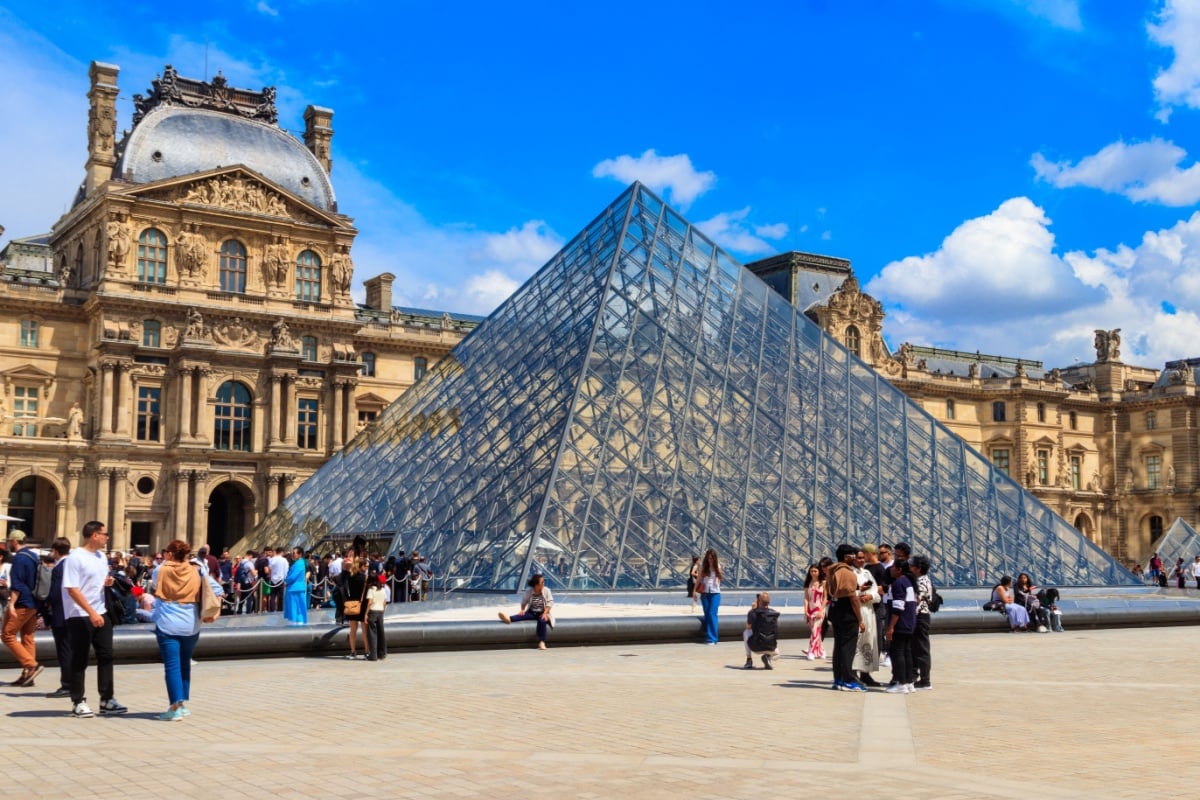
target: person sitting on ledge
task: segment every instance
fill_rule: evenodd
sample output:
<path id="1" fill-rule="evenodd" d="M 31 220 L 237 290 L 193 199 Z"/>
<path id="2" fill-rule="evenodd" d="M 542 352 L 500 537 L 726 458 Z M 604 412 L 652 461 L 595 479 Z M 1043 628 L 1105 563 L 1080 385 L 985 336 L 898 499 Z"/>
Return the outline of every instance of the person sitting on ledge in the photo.
<path id="1" fill-rule="evenodd" d="M 529 581 L 529 587 L 522 598 L 520 614 L 510 616 L 503 612 L 499 612 L 499 619 L 506 624 L 514 622 L 535 620 L 537 624 L 538 649 L 545 651 L 548 629 L 553 627 L 552 611 L 553 605 L 552 593 L 549 588 L 544 586 L 544 577 L 540 574 L 534 574 Z"/>
<path id="2" fill-rule="evenodd" d="M 1024 606 L 1015 603 L 1012 588 L 1013 581 L 1011 576 L 1004 575 L 992 591 L 991 603 L 1002 605 L 1012 632 L 1023 631 L 1027 630 L 1030 621 L 1028 613 Z"/>

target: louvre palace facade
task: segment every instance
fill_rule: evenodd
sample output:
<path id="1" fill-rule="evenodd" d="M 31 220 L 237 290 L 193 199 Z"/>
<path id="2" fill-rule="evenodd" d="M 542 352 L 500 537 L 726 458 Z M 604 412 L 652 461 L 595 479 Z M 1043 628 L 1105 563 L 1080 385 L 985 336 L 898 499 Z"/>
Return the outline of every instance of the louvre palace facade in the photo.
<path id="1" fill-rule="evenodd" d="M 118 67 L 91 64 L 85 176 L 67 211 L 48 234 L 13 238 L 0 256 L 0 511 L 18 518 L 31 539 L 44 544 L 94 518 L 109 522 L 112 548 L 158 547 L 177 537 L 222 548 L 240 538 L 479 323 L 479 317 L 392 306 L 392 274 L 366 280 L 366 303 L 352 302 L 354 221 L 339 210 L 331 181 L 332 110 L 309 105 L 304 114 L 303 142 L 278 126 L 274 87 L 251 91 L 230 87 L 219 73 L 210 83 L 187 79 L 168 66 L 146 95 L 135 95 L 132 128 L 122 134 L 117 127 Z"/>
<path id="2" fill-rule="evenodd" d="M 878 300 L 862 292 L 847 260 L 804 253 L 789 253 L 746 265 L 832 336 L 884 376 L 921 407 L 1094 542 L 1127 563 L 1146 560 L 1177 517 L 1194 527 L 1200 519 L 1200 401 L 1195 390 L 1200 359 L 1173 360 L 1160 369 L 1126 363 L 1121 356 L 1120 331 L 1096 330 L 1095 361 L 1062 368 L 1027 359 L 903 344 L 892 352 L 881 337 L 884 312 Z"/>

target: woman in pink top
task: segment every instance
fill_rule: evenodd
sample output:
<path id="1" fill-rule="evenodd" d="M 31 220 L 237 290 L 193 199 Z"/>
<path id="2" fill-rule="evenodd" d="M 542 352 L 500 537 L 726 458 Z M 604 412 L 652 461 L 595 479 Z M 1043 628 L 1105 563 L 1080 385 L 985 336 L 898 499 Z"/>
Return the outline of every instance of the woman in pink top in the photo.
<path id="1" fill-rule="evenodd" d="M 825 587 L 822 571 L 816 564 L 811 564 L 808 569 L 805 582 L 805 617 L 810 629 L 810 641 L 807 656 L 808 660 L 825 659 L 821 632 L 825 617 L 827 604 Z"/>

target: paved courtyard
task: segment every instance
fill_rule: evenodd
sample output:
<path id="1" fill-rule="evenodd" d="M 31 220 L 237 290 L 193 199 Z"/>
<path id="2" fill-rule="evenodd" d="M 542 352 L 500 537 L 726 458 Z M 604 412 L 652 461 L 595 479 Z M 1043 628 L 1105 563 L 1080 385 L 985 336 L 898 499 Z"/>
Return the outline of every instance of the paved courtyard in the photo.
<path id="1" fill-rule="evenodd" d="M 117 697 L 131 709 L 125 718 L 68 719 L 68 702 L 41 697 L 56 684 L 49 669 L 34 690 L 0 687 L 6 753 L 0 771 L 6 797 L 116 797 L 308 796 L 661 798 L 704 797 L 888 796 L 919 796 L 923 798 L 1111 798 L 1185 794 L 1200 783 L 1194 688 L 1200 662 L 1200 628 L 1155 628 L 1018 635 L 935 636 L 934 691 L 905 696 L 831 692 L 829 664 L 802 659 L 802 642 L 787 640 L 776 670 L 744 672 L 741 644 L 592 647 L 396 654 L 379 663 L 326 658 L 202 662 L 195 667 L 191 718 L 172 724 L 153 720 L 167 704 L 159 665 L 117 666 Z M 92 669 L 88 699 L 96 701 Z"/>

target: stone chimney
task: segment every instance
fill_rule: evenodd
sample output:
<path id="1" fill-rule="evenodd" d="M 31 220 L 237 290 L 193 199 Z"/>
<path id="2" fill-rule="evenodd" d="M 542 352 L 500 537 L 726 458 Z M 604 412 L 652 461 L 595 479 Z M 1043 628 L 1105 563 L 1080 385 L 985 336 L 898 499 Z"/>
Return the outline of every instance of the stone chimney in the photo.
<path id="1" fill-rule="evenodd" d="M 331 174 L 332 163 L 331 156 L 331 142 L 334 131 L 331 126 L 333 113 L 332 109 L 309 105 L 304 112 L 305 127 L 304 138 L 305 144 L 323 166 L 327 174 Z"/>
<path id="2" fill-rule="evenodd" d="M 85 194 L 90 195 L 100 186 L 110 179 L 115 162 L 116 102 L 118 91 L 117 80 L 119 66 L 92 61 L 89 71 L 90 78 L 88 136 L 88 159 L 86 163 Z"/>
<path id="3" fill-rule="evenodd" d="M 394 275 L 390 273 L 384 273 L 364 282 L 366 294 L 366 304 L 368 308 L 379 311 L 392 312 L 392 286 L 395 279 Z"/>

